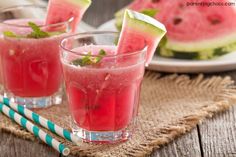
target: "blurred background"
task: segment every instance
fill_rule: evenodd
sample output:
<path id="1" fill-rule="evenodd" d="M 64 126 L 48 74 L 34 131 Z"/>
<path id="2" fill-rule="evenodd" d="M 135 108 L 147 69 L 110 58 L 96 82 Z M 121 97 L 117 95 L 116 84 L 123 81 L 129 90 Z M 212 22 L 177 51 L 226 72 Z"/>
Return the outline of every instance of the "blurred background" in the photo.
<path id="1" fill-rule="evenodd" d="M 85 22 L 95 27 L 97 27 L 107 21 L 113 18 L 115 14 L 111 14 L 111 12 L 114 13 L 118 10 L 120 9 L 131 2 L 133 0 L 120 0 L 118 1 L 123 1 L 116 5 L 117 3 L 115 3 L 117 0 L 93 0 L 93 3 L 86 13 L 84 18 L 83 19 Z M 0 8 L 6 7 L 14 5 L 25 4 L 33 3 L 40 4 L 46 3 L 49 0 L 0 0 Z M 115 5 L 113 5 L 114 3 Z M 102 19 L 101 17 L 102 15 Z M 110 7 L 111 6 L 113 7 Z"/>

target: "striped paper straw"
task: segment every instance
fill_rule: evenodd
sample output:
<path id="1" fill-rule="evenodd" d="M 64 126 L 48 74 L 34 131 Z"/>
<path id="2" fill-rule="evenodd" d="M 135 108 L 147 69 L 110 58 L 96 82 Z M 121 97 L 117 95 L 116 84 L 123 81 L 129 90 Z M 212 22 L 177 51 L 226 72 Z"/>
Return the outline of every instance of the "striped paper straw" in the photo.
<path id="1" fill-rule="evenodd" d="M 65 147 L 62 143 L 59 142 L 48 134 L 44 132 L 44 131 L 40 129 L 35 125 L 22 116 L 17 113 L 11 109 L 7 106 L 1 103 L 0 104 L 0 111 L 2 112 L 7 116 L 13 120 L 21 126 L 27 130 L 32 133 L 37 137 L 43 141 L 47 144 L 55 149 L 59 152 L 63 154 L 64 156 L 68 156 L 70 152 L 69 148 Z"/>
<path id="2" fill-rule="evenodd" d="M 83 141 L 78 137 L 73 134 L 69 131 L 55 124 L 51 121 L 26 108 L 11 101 L 7 98 L 6 98 L 1 95 L 0 96 L 0 102 L 2 102 L 6 105 L 14 110 L 23 116 L 28 117 L 26 118 L 30 119 L 34 122 L 46 128 L 52 132 L 74 143 L 78 145 Z"/>

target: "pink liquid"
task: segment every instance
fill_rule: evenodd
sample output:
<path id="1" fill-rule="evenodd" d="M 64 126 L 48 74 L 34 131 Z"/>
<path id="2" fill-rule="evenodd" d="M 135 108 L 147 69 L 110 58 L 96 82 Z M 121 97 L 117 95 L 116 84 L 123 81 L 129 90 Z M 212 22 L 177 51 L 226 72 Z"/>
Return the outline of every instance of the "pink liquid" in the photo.
<path id="1" fill-rule="evenodd" d="M 135 65 L 129 66 L 123 66 L 126 64 L 121 64 L 116 67 L 112 66 L 109 62 L 109 59 L 104 59 L 101 64 L 97 67 L 77 67 L 63 62 L 63 68 L 65 79 L 67 93 L 71 112 L 75 121 L 79 127 L 91 131 L 117 131 L 123 129 L 128 126 L 136 115 L 138 106 L 139 97 L 141 82 L 143 77 L 144 69 L 144 63 L 139 63 Z M 88 46 L 75 50 L 81 53 L 88 49 L 92 50 L 92 52 L 96 54 L 101 48 L 110 54 L 115 53 L 115 47 Z"/>
<path id="2" fill-rule="evenodd" d="M 1 36 L 0 40 L 1 54 L 1 61 L 3 76 L 3 80 L 5 89 L 10 92 L 17 96 L 26 97 L 36 97 L 49 96 L 57 92 L 60 87 L 62 78 L 62 73 L 60 64 L 59 53 L 59 42 L 63 35 L 57 36 L 48 38 L 36 39 L 18 38 L 13 38 L 5 37 Z M 17 29 L 17 27 L 2 26 L 1 29 L 3 31 L 9 30 L 21 34 L 28 34 L 30 30 L 29 28 L 25 28 Z M 7 22 L 9 23 L 27 24 L 26 23 L 33 20 L 13 20 Z"/>

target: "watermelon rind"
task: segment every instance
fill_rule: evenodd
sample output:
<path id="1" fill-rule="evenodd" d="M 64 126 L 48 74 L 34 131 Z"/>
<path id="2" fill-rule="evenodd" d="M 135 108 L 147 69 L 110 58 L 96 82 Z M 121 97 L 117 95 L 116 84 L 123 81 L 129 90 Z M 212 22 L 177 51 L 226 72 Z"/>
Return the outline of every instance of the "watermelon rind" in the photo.
<path id="1" fill-rule="evenodd" d="M 124 8 L 115 13 L 115 22 L 116 28 L 120 31 L 122 27 L 123 19 L 124 14 L 126 9 Z"/>
<path id="2" fill-rule="evenodd" d="M 155 19 L 151 17 L 138 12 L 127 9 L 126 10 L 124 16 L 123 25 L 118 43 L 117 50 L 118 53 L 127 53 L 131 52 L 138 51 L 146 47 L 147 47 L 146 61 L 145 64 L 147 67 L 150 62 L 160 41 L 166 33 L 167 32 L 165 26 L 161 23 Z"/>
<path id="3" fill-rule="evenodd" d="M 90 0 L 66 0 L 69 2 L 75 5 L 77 5 L 81 7 L 82 8 L 86 9 L 91 5 L 92 1 Z"/>
<path id="4" fill-rule="evenodd" d="M 211 59 L 219 57 L 226 54 L 234 51 L 235 49 L 236 51 L 236 43 L 232 43 L 234 44 L 230 44 L 227 46 L 221 47 L 214 49 L 210 49 L 196 52 L 192 51 L 190 52 L 176 51 L 169 49 L 168 49 L 164 47 L 159 47 L 157 51 L 157 53 L 161 56 L 170 58 L 183 59 L 203 60 Z"/>
<path id="5" fill-rule="evenodd" d="M 232 33 L 228 35 L 224 35 L 224 37 L 220 37 L 208 40 L 205 40 L 193 42 L 181 42 L 170 40 L 168 40 L 167 44 L 164 46 L 168 49 L 170 49 L 176 51 L 188 52 L 199 51 L 203 51 L 209 49 L 214 49 L 222 47 L 226 47 L 224 46 L 227 45 L 234 44 L 236 41 L 236 32 L 232 32 Z"/>
<path id="6" fill-rule="evenodd" d="M 124 17 L 127 19 L 127 23 L 132 29 L 139 30 L 142 32 L 144 32 L 150 36 L 155 36 L 153 37 L 159 36 L 161 39 L 164 36 L 167 31 L 166 30 L 165 26 L 161 23 L 153 18 L 149 17 L 150 16 L 146 16 L 143 14 L 139 13 L 135 11 L 132 11 L 128 9 L 126 9 Z"/>

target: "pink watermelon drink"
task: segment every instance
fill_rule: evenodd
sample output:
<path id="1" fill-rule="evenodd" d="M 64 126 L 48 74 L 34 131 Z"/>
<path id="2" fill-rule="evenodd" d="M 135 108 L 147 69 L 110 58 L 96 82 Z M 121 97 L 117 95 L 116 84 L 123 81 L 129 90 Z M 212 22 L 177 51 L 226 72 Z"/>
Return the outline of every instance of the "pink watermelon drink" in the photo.
<path id="1" fill-rule="evenodd" d="M 138 51 L 130 52 L 126 54 L 116 55 L 116 47 L 114 43 L 117 37 L 115 33 L 103 32 L 99 33 L 85 34 L 81 34 L 72 36 L 63 40 L 62 45 L 62 52 L 61 59 L 63 67 L 66 90 L 68 98 L 70 111 L 72 115 L 75 125 L 72 127 L 74 132 L 79 136 L 87 141 L 106 142 L 114 142 L 126 140 L 130 137 L 135 123 L 137 114 L 141 84 L 144 72 L 144 66 L 146 50 L 141 49 Z M 70 46 L 67 46 L 67 42 L 70 42 Z M 71 48 L 71 42 L 73 43 Z"/>
<path id="2" fill-rule="evenodd" d="M 75 32 L 77 27 L 83 16 L 88 7 L 91 5 L 91 0 L 49 0 L 48 13 L 46 20 L 46 21 L 47 24 L 51 24 L 68 21 L 68 20 L 72 18 L 73 21 L 72 22 L 70 26 L 71 26 L 73 32 Z"/>
<path id="3" fill-rule="evenodd" d="M 60 41 L 66 34 L 68 30 L 69 21 L 62 23 L 51 25 L 44 25 L 45 21 L 42 19 L 29 18 L 31 19 L 24 18 L 25 11 L 30 10 L 32 14 L 34 14 L 33 10 L 41 10 L 42 13 L 46 13 L 44 8 L 36 6 L 22 6 L 20 7 L 15 7 L 6 9 L 0 12 L 0 14 L 5 14 L 10 11 L 13 14 L 23 15 L 22 19 L 6 19 L 1 22 L 1 30 L 2 34 L 0 38 L 1 55 L 1 69 L 3 73 L 3 82 L 6 94 L 17 102 L 28 107 L 44 107 L 61 102 L 61 94 L 57 92 L 60 90 L 62 79 L 62 71 L 60 61 L 59 47 Z M 53 32 L 47 32 L 52 26 L 53 28 Z"/>
<path id="4" fill-rule="evenodd" d="M 58 51 L 59 53 L 59 42 L 63 35 L 61 35 L 48 38 L 38 39 L 20 38 L 18 39 L 7 37 L 6 36 L 2 38 L 0 44 L 1 46 L 2 68 L 4 75 L 5 84 L 5 88 L 11 92 L 15 95 L 22 97 L 34 97 L 49 96 L 58 91 L 60 86 L 61 78 L 61 71 Z M 22 20 L 6 21 L 9 23 L 24 23 L 26 24 L 30 21 L 26 19 L 27 20 Z M 15 31 L 18 31 L 17 27 Z M 9 28 L 6 29 L 9 30 Z"/>

